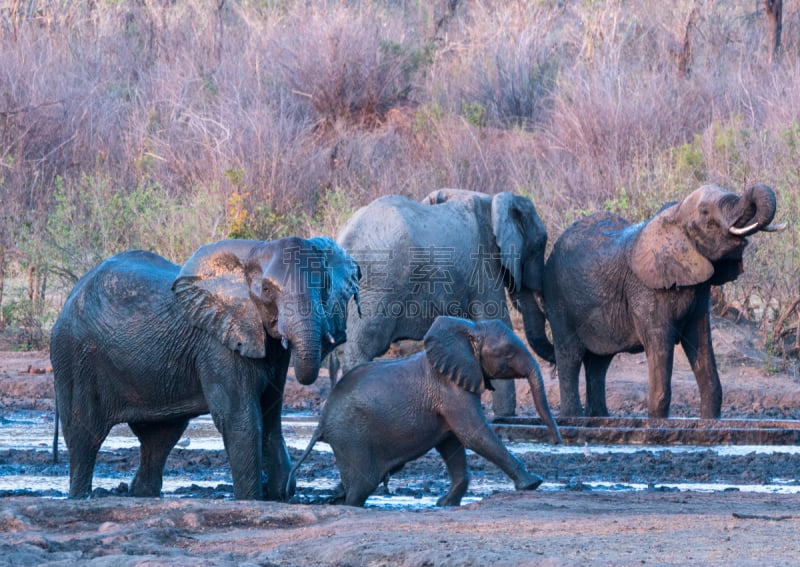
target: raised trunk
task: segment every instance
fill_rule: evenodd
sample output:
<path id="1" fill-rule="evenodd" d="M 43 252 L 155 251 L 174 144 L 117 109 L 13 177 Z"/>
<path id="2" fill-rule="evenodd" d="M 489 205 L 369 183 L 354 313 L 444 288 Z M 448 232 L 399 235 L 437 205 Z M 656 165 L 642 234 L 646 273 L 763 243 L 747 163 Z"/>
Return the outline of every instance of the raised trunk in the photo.
<path id="1" fill-rule="evenodd" d="M 776 211 L 776 198 L 772 189 L 765 185 L 759 184 L 748 188 L 739 200 L 733 214 L 733 226 L 737 228 L 749 228 L 742 236 L 747 236 L 761 230 L 772 222 Z"/>
<path id="2" fill-rule="evenodd" d="M 554 443 L 558 444 L 562 442 L 562 438 L 558 427 L 547 400 L 545 388 L 541 373 L 536 366 L 527 376 L 533 398 L 534 404 L 540 417 L 547 426 L 551 433 Z"/>
<path id="3" fill-rule="evenodd" d="M 520 312 L 522 316 L 524 329 L 527 342 L 537 355 L 544 360 L 551 363 L 555 363 L 554 347 L 547 337 L 545 327 L 545 317 L 536 300 L 533 292 L 527 290 L 522 292 L 512 294 L 512 298 L 517 308 Z"/>

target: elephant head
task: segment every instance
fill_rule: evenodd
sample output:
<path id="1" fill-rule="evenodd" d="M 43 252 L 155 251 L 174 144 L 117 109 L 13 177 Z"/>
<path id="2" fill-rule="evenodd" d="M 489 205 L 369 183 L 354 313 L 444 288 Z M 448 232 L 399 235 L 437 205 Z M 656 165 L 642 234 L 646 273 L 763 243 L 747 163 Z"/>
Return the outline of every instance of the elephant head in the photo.
<path id="1" fill-rule="evenodd" d="M 304 240 L 294 236 L 270 242 L 250 240 L 228 240 L 202 246 L 183 266 L 173 285 L 174 293 L 188 320 L 195 326 L 207 332 L 229 348 L 248 358 L 265 358 L 268 337 L 293 350 L 297 380 L 305 385 L 316 381 L 322 357 L 337 344 L 344 341 L 345 304 L 352 296 L 357 298 L 359 271 L 351 257 L 332 240 L 323 238 Z"/>
<path id="2" fill-rule="evenodd" d="M 544 264 L 547 239 L 546 229 L 530 199 L 507 192 L 501 192 L 492 197 L 490 210 L 492 235 L 499 250 L 500 262 L 504 272 L 504 282 L 514 305 L 521 312 L 527 341 L 538 355 L 549 362 L 555 361 L 552 344 L 548 341 L 545 332 L 545 321 L 542 298 Z M 481 193 L 448 189 L 440 189 L 429 194 L 422 202 L 435 205 L 455 199 L 467 199 L 486 196 Z M 494 280 L 494 274 L 488 274 L 488 280 Z"/>
<path id="3" fill-rule="evenodd" d="M 552 363 L 555 359 L 552 345 L 547 339 L 545 333 L 545 320 L 542 304 L 542 283 L 547 235 L 545 227 L 538 215 L 533 204 L 529 199 L 509 193 L 499 193 L 492 199 L 492 227 L 501 255 L 501 263 L 510 276 L 508 290 L 515 307 L 521 312 L 527 341 L 538 355 Z"/>
<path id="4" fill-rule="evenodd" d="M 546 393 L 539 366 L 527 348 L 508 326 L 499 320 L 489 320 L 476 322 L 447 316 L 438 316 L 424 338 L 425 353 L 431 366 L 443 377 L 450 380 L 461 388 L 476 395 L 480 393 L 482 388 L 492 389 L 491 380 L 524 378 L 528 380 L 536 409 L 540 416 L 551 432 L 554 442 L 558 443 L 562 441 L 560 433 L 547 401 Z"/>
<path id="5" fill-rule="evenodd" d="M 771 225 L 776 209 L 776 197 L 769 187 L 760 184 L 751 187 L 740 197 L 715 185 L 705 185 L 694 191 L 681 202 L 664 207 L 657 215 L 642 225 L 630 228 L 641 231 L 633 243 L 629 259 L 631 269 L 649 288 L 656 289 L 692 286 L 707 282 L 713 285 L 719 285 L 736 279 L 742 273 L 742 255 L 749 236 L 759 231 L 779 231 L 786 226 Z"/>

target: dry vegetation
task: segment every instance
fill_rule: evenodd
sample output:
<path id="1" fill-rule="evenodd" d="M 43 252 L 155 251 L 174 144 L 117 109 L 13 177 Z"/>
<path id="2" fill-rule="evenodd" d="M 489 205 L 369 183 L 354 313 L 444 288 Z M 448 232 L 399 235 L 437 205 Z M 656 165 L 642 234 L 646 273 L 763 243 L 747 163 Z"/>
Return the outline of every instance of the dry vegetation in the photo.
<path id="1" fill-rule="evenodd" d="M 741 0 L 592 0 L 491 2 L 487 0 L 299 1 L 295 0 L 137 1 L 4 0 L 0 8 L 0 326 L 24 345 L 39 346 L 74 280 L 100 260 L 127 247 L 149 248 L 180 263 L 200 244 L 230 236 L 268 238 L 289 234 L 333 234 L 353 210 L 382 194 L 397 193 L 420 197 L 443 185 L 492 192 L 513 191 L 532 197 L 554 240 L 569 223 L 587 213 L 607 208 L 637 222 L 706 181 L 739 191 L 755 181 L 769 184 L 779 193 L 778 218 L 791 228 L 780 236 L 757 235 L 747 255 L 745 275 L 719 293 L 722 310 L 731 307 L 759 323 L 776 348 L 794 344 L 798 287 L 796 232 L 800 222 L 800 8 L 795 2 L 784 6 L 782 45 L 774 55 L 764 3 Z"/>

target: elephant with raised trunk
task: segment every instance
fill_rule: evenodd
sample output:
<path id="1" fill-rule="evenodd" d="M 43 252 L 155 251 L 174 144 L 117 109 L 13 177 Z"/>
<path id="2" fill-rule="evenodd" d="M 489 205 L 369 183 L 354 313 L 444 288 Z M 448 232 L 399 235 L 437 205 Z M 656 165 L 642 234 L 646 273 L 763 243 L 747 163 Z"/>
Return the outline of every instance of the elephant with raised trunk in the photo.
<path id="1" fill-rule="evenodd" d="M 544 339 L 545 320 L 536 298 L 541 292 L 547 234 L 532 202 L 527 198 L 509 193 L 488 194 L 452 189 L 433 191 L 421 202 L 397 195 L 385 196 L 358 210 L 340 231 L 336 239 L 358 262 L 365 275 L 361 283 L 362 317 L 352 308 L 347 316 L 348 341 L 343 347 L 342 368 L 344 372 L 361 362 L 372 360 L 386 352 L 392 342 L 405 339 L 421 340 L 439 314 L 478 320 L 498 318 L 510 325 L 506 293 L 521 312 L 527 339 L 538 355 L 553 362 L 552 345 Z M 494 394 L 493 407 L 496 416 L 513 415 L 515 410 L 514 383 L 504 382 Z"/>
<path id="2" fill-rule="evenodd" d="M 469 481 L 465 447 L 496 464 L 512 479 L 517 490 L 534 490 L 541 484 L 543 478 L 529 472 L 518 458 L 509 453 L 486 420 L 480 400 L 481 391 L 505 380 L 528 379 L 536 409 L 551 432 L 554 442 L 561 442 L 561 435 L 549 407 L 539 366 L 523 342 L 500 320 L 475 321 L 443 316 L 437 318 L 424 337 L 424 351 L 405 358 L 364 363 L 347 372 L 331 393 L 309 446 L 292 471 L 291 478 L 318 440 L 326 441 L 332 446 L 342 480 L 340 496 L 347 505 L 361 506 L 380 483 L 407 463 L 435 448 L 444 459 L 451 481 L 450 491 L 438 500 L 438 506 L 458 506 L 467 489 Z"/>
<path id="3" fill-rule="evenodd" d="M 136 250 L 115 255 L 89 272 L 75 285 L 51 333 L 51 358 L 55 378 L 56 410 L 62 425 L 70 460 L 70 497 L 85 497 L 91 493 L 92 476 L 98 450 L 114 423 L 127 423 L 141 443 L 141 462 L 130 487 L 132 496 L 160 496 L 165 459 L 193 417 L 209 412 L 223 439 L 231 469 L 236 499 L 262 499 L 262 468 L 267 477 L 266 498 L 286 500 L 294 489 L 287 485 L 291 464 L 281 430 L 281 411 L 284 387 L 292 350 L 297 380 L 306 385 L 316 381 L 322 357 L 345 340 L 346 302 L 357 294 L 359 271 L 353 260 L 332 239 L 318 238 L 307 240 L 292 237 L 274 241 L 226 240 L 202 247 L 181 267 L 151 252 Z"/>
<path id="4" fill-rule="evenodd" d="M 616 215 L 600 214 L 587 217 L 570 226 L 557 240 L 545 266 L 544 303 L 552 333 L 560 388 L 560 416 L 607 416 L 605 375 L 614 355 L 621 352 L 646 352 L 649 374 L 648 415 L 654 418 L 669 417 L 674 346 L 680 342 L 690 362 L 700 392 L 700 413 L 703 418 L 719 418 L 721 413 L 722 389 L 713 352 L 709 312 L 711 287 L 735 280 L 742 271 L 742 256 L 750 235 L 781 228 L 770 224 L 776 212 L 776 197 L 766 185 L 753 185 L 740 196 L 713 185 L 702 186 L 680 202 L 669 204 L 649 220 L 632 225 Z M 586 409 L 582 409 L 579 388 L 579 370 L 583 364 L 586 383 Z"/>

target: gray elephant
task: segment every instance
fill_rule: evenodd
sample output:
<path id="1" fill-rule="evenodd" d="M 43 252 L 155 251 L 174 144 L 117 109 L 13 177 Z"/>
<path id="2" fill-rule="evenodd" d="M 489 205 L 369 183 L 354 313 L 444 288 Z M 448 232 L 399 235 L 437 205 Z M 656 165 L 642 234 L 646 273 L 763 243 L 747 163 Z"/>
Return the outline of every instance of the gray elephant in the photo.
<path id="1" fill-rule="evenodd" d="M 331 393 L 309 446 L 292 470 L 291 477 L 319 440 L 325 441 L 332 446 L 342 480 L 342 495 L 345 505 L 361 506 L 380 483 L 407 463 L 435 448 L 445 461 L 451 481 L 450 491 L 438 500 L 438 506 L 458 506 L 468 487 L 468 479 L 465 447 L 496 464 L 512 479 L 517 490 L 533 490 L 541 484 L 543 478 L 529 472 L 521 461 L 509 453 L 486 420 L 480 400 L 482 388 L 492 389 L 493 380 L 528 379 L 536 409 L 552 433 L 554 442 L 561 443 L 561 436 L 548 404 L 539 366 L 522 341 L 500 320 L 473 321 L 443 316 L 436 319 L 424 337 L 424 351 L 405 358 L 375 361 L 359 365 L 343 376 Z"/>
<path id="2" fill-rule="evenodd" d="M 718 418 L 721 412 L 722 391 L 712 346 L 709 310 L 711 286 L 733 281 L 742 272 L 742 257 L 749 235 L 778 228 L 771 225 L 777 206 L 774 192 L 764 184 L 751 187 L 740 197 L 715 185 L 704 185 L 679 202 L 670 204 L 649 220 L 633 226 L 618 216 L 603 214 L 590 216 L 573 224 L 557 239 L 545 267 L 544 302 L 552 333 L 560 385 L 560 416 L 582 415 L 578 374 L 583 363 L 586 382 L 586 415 L 607 416 L 605 375 L 615 353 L 645 351 L 649 370 L 648 415 L 653 418 L 669 416 L 674 346 L 680 342 L 689 360 L 699 388 L 701 417 Z"/>
<path id="3" fill-rule="evenodd" d="M 292 494 L 286 492 L 291 464 L 281 430 L 281 405 L 292 350 L 297 380 L 306 385 L 316 381 L 322 357 L 345 339 L 346 305 L 357 294 L 359 273 L 356 263 L 331 239 L 318 238 L 307 240 L 292 237 L 274 241 L 228 240 L 201 247 L 182 268 L 153 253 L 139 250 L 124 252 L 101 263 L 77 282 L 51 332 L 51 354 L 55 383 L 56 403 L 70 457 L 70 498 L 89 496 L 97 452 L 113 424 L 126 422 L 141 442 L 141 463 L 129 490 L 133 496 L 158 496 L 161 490 L 163 469 L 167 456 L 193 417 L 210 412 L 228 453 L 236 499 L 262 499 L 262 467 L 267 476 L 266 497 L 285 500 Z"/>
<path id="4" fill-rule="evenodd" d="M 498 318 L 510 325 L 506 292 L 521 313 L 528 341 L 538 354 L 550 362 L 554 361 L 552 346 L 544 337 L 545 320 L 536 298 L 541 292 L 547 234 L 532 202 L 527 198 L 509 193 L 490 195 L 469 191 L 446 189 L 433 192 L 421 202 L 397 195 L 385 196 L 358 210 L 339 232 L 337 240 L 357 261 L 363 270 L 361 318 L 352 308 L 347 317 L 348 341 L 343 347 L 341 367 L 345 372 L 360 362 L 371 360 L 383 354 L 393 341 L 404 339 L 421 340 L 437 315 L 451 315 L 476 320 Z M 505 416 L 515 414 L 514 383 L 507 382 L 498 386 L 493 405 L 494 415 Z"/>

